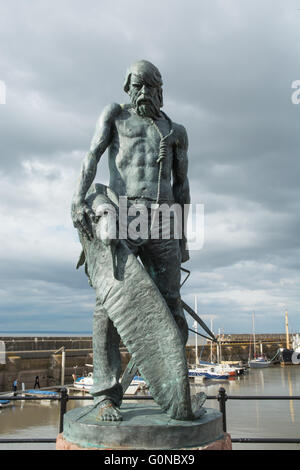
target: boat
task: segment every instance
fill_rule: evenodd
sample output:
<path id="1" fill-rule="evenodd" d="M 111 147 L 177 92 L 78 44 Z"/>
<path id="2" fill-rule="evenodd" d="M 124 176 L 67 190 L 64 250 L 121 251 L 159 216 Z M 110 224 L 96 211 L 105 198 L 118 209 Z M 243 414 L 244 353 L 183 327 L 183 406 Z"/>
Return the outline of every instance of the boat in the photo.
<path id="1" fill-rule="evenodd" d="M 199 361 L 198 358 L 198 352 L 197 333 L 198 335 L 197 326 L 196 320 L 193 325 L 195 334 L 195 364 L 189 368 L 188 373 L 189 378 L 191 378 L 196 382 L 201 382 L 206 379 L 215 380 L 227 380 L 229 377 L 229 372 L 227 371 L 225 372 L 219 368 L 219 365 L 211 362 Z M 197 296 L 195 296 L 195 311 L 197 314 Z M 211 360 L 212 358 L 212 348 L 211 350 Z M 212 329 L 212 322 L 211 324 L 211 331 Z"/>
<path id="2" fill-rule="evenodd" d="M 10 406 L 11 402 L 10 400 L 0 400 L 0 408 L 3 409 L 1 408 L 5 408 L 9 406 Z"/>
<path id="3" fill-rule="evenodd" d="M 194 377 L 204 377 L 205 379 L 216 380 L 228 380 L 229 378 L 229 374 L 222 371 L 216 367 L 194 367 L 196 368 L 189 369 L 189 376 L 190 378 Z"/>
<path id="4" fill-rule="evenodd" d="M 25 390 L 23 393 L 23 395 L 27 396 L 31 396 L 46 397 L 50 398 L 53 397 L 58 397 L 59 395 L 59 393 L 52 390 L 44 390 L 28 389 L 30 390 Z"/>
<path id="5" fill-rule="evenodd" d="M 193 324 L 193 326 L 195 337 L 195 362 L 191 367 L 189 370 L 189 378 L 193 379 L 194 383 L 203 383 L 205 376 L 201 373 L 199 368 L 197 368 L 197 364 L 199 363 L 198 356 L 198 324 L 196 320 L 195 320 Z M 196 314 L 198 313 L 198 308 L 197 295 L 195 295 L 194 299 L 195 305 L 194 309 Z"/>
<path id="6" fill-rule="evenodd" d="M 57 398 L 59 397 L 59 393 L 52 390 L 40 390 L 31 389 L 23 391 L 22 396 L 27 396 L 43 398 L 39 403 L 43 405 L 50 405 L 52 402 L 51 398 Z M 50 398 L 46 401 L 45 398 Z"/>
<path id="7" fill-rule="evenodd" d="M 75 379 L 73 385 L 76 389 L 84 391 L 90 391 L 90 390 L 93 385 L 93 374 L 91 371 L 87 376 L 83 376 L 78 378 L 75 377 Z"/>
<path id="8" fill-rule="evenodd" d="M 288 326 L 288 313 L 286 310 L 285 315 L 286 340 L 286 347 L 278 349 L 279 358 L 281 365 L 288 365 L 299 364 L 300 354 L 300 336 L 298 333 L 292 337 L 292 346 L 290 349 L 290 340 Z"/>
<path id="9" fill-rule="evenodd" d="M 135 375 L 131 383 L 131 385 L 138 385 L 140 389 L 144 389 L 147 388 L 147 385 L 144 379 L 141 376 Z"/>
<path id="10" fill-rule="evenodd" d="M 292 347 L 290 348 L 280 348 L 279 351 L 279 358 L 281 365 L 291 365 L 295 364 L 295 365 L 300 363 L 299 358 L 300 360 L 300 338 L 299 334 L 296 334 L 292 339 Z"/>
<path id="11" fill-rule="evenodd" d="M 211 362 L 199 361 L 199 365 L 202 367 L 213 367 L 219 372 L 223 373 L 232 377 L 239 376 L 244 374 L 246 369 L 244 366 L 228 363 L 215 363 Z"/>
<path id="12" fill-rule="evenodd" d="M 228 363 L 221 363 L 220 366 L 223 367 L 224 371 L 228 370 L 231 371 L 231 375 L 240 376 L 245 374 L 246 368 L 246 367 L 239 365 L 232 364 Z"/>
<path id="13" fill-rule="evenodd" d="M 188 373 L 189 378 L 192 379 L 195 384 L 198 383 L 203 383 L 203 382 L 206 378 L 203 372 L 203 369 L 195 366 L 191 367 L 193 368 L 189 368 Z"/>
<path id="14" fill-rule="evenodd" d="M 93 385 L 93 372 L 91 372 L 86 376 L 80 377 L 78 378 L 74 377 L 75 379 L 73 385 L 74 388 L 78 390 L 85 391 L 90 391 L 90 390 Z M 133 395 L 137 393 L 139 391 L 147 388 L 147 384 L 143 378 L 137 375 L 136 375 L 127 389 L 125 393 L 125 395 Z"/>
<path id="15" fill-rule="evenodd" d="M 265 368 L 270 366 L 271 365 L 271 361 L 267 360 L 265 356 L 260 356 L 255 358 L 254 358 L 251 360 L 249 360 L 248 364 L 251 369 L 258 368 Z"/>
<path id="16" fill-rule="evenodd" d="M 250 369 L 265 368 L 269 367 L 270 366 L 272 362 L 267 359 L 265 355 L 257 356 L 256 353 L 256 343 L 255 330 L 255 326 L 254 311 L 252 315 L 253 333 L 253 358 L 251 359 L 249 358 L 248 364 L 250 368 Z M 250 347 L 251 345 L 251 339 L 250 341 Z M 249 356 L 250 356 L 250 350 L 249 352 Z"/>
<path id="17" fill-rule="evenodd" d="M 229 377 L 233 377 L 237 375 L 236 368 L 231 366 L 228 364 L 216 363 L 212 363 L 208 362 L 200 361 L 200 365 L 203 367 L 212 367 L 218 372 L 222 374 L 228 375 Z"/>
<path id="18" fill-rule="evenodd" d="M 220 363 L 222 364 L 218 364 L 218 368 L 225 373 L 229 373 L 229 377 L 235 377 L 244 373 L 244 368 L 239 366 L 233 366 L 229 364 L 224 364 Z"/>

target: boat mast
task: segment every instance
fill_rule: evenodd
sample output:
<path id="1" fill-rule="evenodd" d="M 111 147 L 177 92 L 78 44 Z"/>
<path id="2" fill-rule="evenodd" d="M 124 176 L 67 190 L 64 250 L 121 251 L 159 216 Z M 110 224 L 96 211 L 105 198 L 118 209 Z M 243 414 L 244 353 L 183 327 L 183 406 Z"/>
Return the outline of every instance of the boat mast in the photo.
<path id="1" fill-rule="evenodd" d="M 251 358 L 251 332 L 249 335 L 249 357 L 248 359 L 250 362 Z"/>
<path id="2" fill-rule="evenodd" d="M 255 330 L 255 326 L 254 315 L 255 317 L 254 311 L 252 315 L 252 319 L 253 335 L 253 353 L 255 359 L 256 357 L 256 345 Z"/>
<path id="3" fill-rule="evenodd" d="M 286 309 L 285 316 L 285 322 L 286 338 L 286 348 L 289 349 L 290 349 L 289 337 L 288 322 L 288 312 Z"/>
<path id="4" fill-rule="evenodd" d="M 211 341 L 210 356 L 210 361 L 212 364 L 213 360 L 213 342 Z M 213 333 L 213 319 L 211 319 L 211 330 Z"/>
<path id="5" fill-rule="evenodd" d="M 221 342 L 221 329 L 219 328 L 218 340 L 217 347 L 217 363 L 220 364 L 222 360 Z"/>
<path id="6" fill-rule="evenodd" d="M 197 368 L 198 360 L 198 326 L 197 322 L 195 320 L 194 324 L 195 332 L 195 364 Z M 196 315 L 198 313 L 197 308 L 197 303 L 198 305 L 197 299 L 197 295 L 195 295 L 195 300 L 194 298 L 195 306 L 195 311 Z"/>

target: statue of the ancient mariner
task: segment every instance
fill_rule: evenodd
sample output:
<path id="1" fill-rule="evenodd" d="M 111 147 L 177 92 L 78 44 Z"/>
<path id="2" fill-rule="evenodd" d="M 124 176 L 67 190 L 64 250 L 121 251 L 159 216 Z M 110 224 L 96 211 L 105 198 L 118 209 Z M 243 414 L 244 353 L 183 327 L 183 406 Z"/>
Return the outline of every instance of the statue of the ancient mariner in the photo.
<path id="1" fill-rule="evenodd" d="M 85 264 L 85 271 L 96 292 L 96 304 L 93 323 L 93 342 L 94 382 L 91 392 L 94 398 L 93 412 L 97 420 L 108 421 L 119 421 L 123 419 L 120 409 L 124 391 L 120 382 L 121 364 L 119 346 L 120 338 L 127 348 L 135 365 L 146 382 L 155 401 L 171 418 L 179 420 L 190 420 L 195 418 L 205 398 L 191 399 L 185 350 L 188 333 L 188 326 L 183 312 L 180 295 L 180 265 L 189 258 L 184 231 L 181 224 L 180 237 L 174 227 L 178 227 L 178 211 L 169 211 L 171 222 L 168 236 L 164 233 L 160 207 L 182 206 L 190 203 L 189 186 L 187 174 L 188 164 L 187 154 L 188 142 L 186 130 L 183 126 L 175 123 L 161 110 L 163 104 L 161 75 L 158 69 L 148 61 L 142 60 L 133 64 L 127 71 L 124 87 L 130 98 L 130 104 L 112 104 L 105 107 L 99 118 L 90 149 L 83 162 L 78 183 L 72 201 L 72 220 L 78 231 L 83 250 L 79 259 L 77 267 Z M 100 158 L 107 148 L 108 153 L 110 176 L 109 187 L 93 183 Z M 137 238 L 133 229 L 136 218 L 145 222 L 147 229 L 141 229 Z M 156 227 L 154 236 L 151 229 Z"/>

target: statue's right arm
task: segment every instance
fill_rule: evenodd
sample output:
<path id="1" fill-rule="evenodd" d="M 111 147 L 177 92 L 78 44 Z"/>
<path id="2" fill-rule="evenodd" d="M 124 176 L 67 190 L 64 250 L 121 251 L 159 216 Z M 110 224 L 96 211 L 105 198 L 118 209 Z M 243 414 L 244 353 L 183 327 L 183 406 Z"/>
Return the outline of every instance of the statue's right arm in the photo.
<path id="1" fill-rule="evenodd" d="M 78 182 L 73 196 L 71 213 L 74 226 L 84 235 L 89 239 L 93 238 L 86 220 L 86 215 L 94 219 L 95 215 L 85 202 L 85 198 L 88 191 L 95 178 L 97 169 L 97 165 L 102 155 L 110 144 L 112 139 L 113 129 L 115 119 L 122 109 L 120 105 L 114 103 L 105 107 L 98 120 L 95 133 L 91 143 L 90 149 L 83 161 Z"/>

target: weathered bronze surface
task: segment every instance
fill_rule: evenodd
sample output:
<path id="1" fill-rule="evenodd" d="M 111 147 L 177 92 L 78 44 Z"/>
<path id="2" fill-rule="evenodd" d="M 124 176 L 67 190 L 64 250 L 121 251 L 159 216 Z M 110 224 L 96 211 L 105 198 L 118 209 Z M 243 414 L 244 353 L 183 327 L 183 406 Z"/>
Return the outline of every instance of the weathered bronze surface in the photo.
<path id="1" fill-rule="evenodd" d="M 138 241 L 128 234 L 126 240 L 119 236 L 123 225 L 128 227 L 131 220 L 130 216 L 123 222 L 120 216 L 120 197 L 126 198 L 127 208 L 139 204 L 144 207 L 152 229 L 151 210 L 153 206 L 158 210 L 165 204 L 169 207 L 175 203 L 182 207 L 190 202 L 189 187 L 187 172 L 188 163 L 187 156 L 188 139 L 184 127 L 175 123 L 162 111 L 162 81 L 160 73 L 154 65 L 146 61 L 139 61 L 131 66 L 126 75 L 124 90 L 130 95 L 131 103 L 125 105 L 113 104 L 106 107 L 100 116 L 90 149 L 83 162 L 79 179 L 72 202 L 72 220 L 78 231 L 83 250 L 77 266 L 85 265 L 85 271 L 96 292 L 96 303 L 93 330 L 94 366 L 94 385 L 91 392 L 94 397 L 94 405 L 89 411 L 94 420 L 119 422 L 123 419 L 121 407 L 123 391 L 120 381 L 121 367 L 119 344 L 121 338 L 146 382 L 155 401 L 170 418 L 181 420 L 194 420 L 205 399 L 199 395 L 192 406 L 185 352 L 188 330 L 180 296 L 180 265 L 189 258 L 184 232 L 178 240 L 172 229 L 168 238 L 162 236 L 163 227 L 158 223 L 158 237 L 154 238 L 144 233 Z M 99 160 L 107 148 L 110 174 L 109 188 L 98 184 L 93 184 Z M 117 225 L 117 232 L 113 235 L 113 224 Z"/>
<path id="2" fill-rule="evenodd" d="M 214 409 L 204 409 L 202 417 L 191 421 L 180 421 L 171 419 L 154 404 L 126 404 L 122 406 L 123 421 L 118 423 L 98 421 L 95 410 L 89 414 L 85 414 L 90 406 L 79 409 L 74 409 L 69 412 L 64 422 L 64 439 L 85 448 L 133 449 L 169 449 L 192 448 L 222 439 L 224 435 L 222 428 L 222 414 Z"/>

